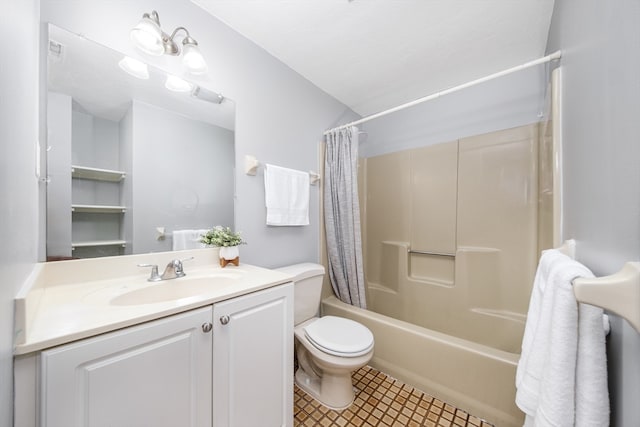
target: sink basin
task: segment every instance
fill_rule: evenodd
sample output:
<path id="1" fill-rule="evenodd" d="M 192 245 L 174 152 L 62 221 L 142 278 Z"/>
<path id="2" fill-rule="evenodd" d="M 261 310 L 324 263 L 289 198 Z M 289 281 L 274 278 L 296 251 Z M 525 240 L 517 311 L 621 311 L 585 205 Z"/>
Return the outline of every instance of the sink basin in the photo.
<path id="1" fill-rule="evenodd" d="M 189 280 L 183 278 L 165 281 L 125 293 L 111 299 L 110 304 L 115 305 L 134 305 L 149 304 L 199 296 L 209 293 L 214 290 L 233 285 L 237 279 L 229 276 L 218 277 L 198 278 Z"/>
<path id="2" fill-rule="evenodd" d="M 221 289 L 236 285 L 242 274 L 214 274 L 216 275 L 196 276 L 192 277 L 188 276 L 181 278 L 153 283 L 145 283 L 141 285 L 124 285 L 99 289 L 84 296 L 83 301 L 100 305 L 105 304 L 121 306 L 152 304 L 202 296 Z"/>

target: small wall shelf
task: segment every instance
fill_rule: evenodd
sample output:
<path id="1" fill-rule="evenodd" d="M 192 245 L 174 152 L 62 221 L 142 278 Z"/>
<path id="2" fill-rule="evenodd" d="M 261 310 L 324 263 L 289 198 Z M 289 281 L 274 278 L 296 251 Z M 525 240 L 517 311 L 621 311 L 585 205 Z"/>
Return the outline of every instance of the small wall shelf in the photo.
<path id="1" fill-rule="evenodd" d="M 123 171 L 121 171 L 95 168 L 73 165 L 71 167 L 72 178 L 87 179 L 100 181 L 115 182 L 120 182 L 126 177 L 126 173 Z"/>
<path id="2" fill-rule="evenodd" d="M 126 213 L 126 206 L 119 206 L 97 205 L 87 205 L 73 204 L 71 207 L 72 212 L 77 213 Z"/>
<path id="3" fill-rule="evenodd" d="M 119 246 L 126 247 L 126 240 L 102 240 L 100 241 L 96 241 L 76 242 L 72 242 L 72 250 L 76 248 L 87 247 L 112 246 Z"/>

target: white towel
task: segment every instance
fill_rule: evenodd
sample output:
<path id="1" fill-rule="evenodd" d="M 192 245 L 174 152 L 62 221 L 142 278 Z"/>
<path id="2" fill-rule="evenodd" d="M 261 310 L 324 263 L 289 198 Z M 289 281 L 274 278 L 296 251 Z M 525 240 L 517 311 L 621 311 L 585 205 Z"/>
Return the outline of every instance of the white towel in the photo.
<path id="1" fill-rule="evenodd" d="M 609 422 L 609 401 L 608 397 L 603 309 L 576 303 L 571 281 L 577 277 L 593 277 L 592 273 L 584 266 L 556 250 L 543 251 L 534 282 L 523 340 L 522 351 L 516 374 L 516 404 L 527 416 L 525 426 L 552 426 L 556 427 L 579 426 L 607 426 Z"/>
<path id="2" fill-rule="evenodd" d="M 203 248 L 207 246 L 200 242 L 200 237 L 208 231 L 207 229 L 192 229 L 186 229 L 184 230 L 174 230 L 172 235 L 173 237 L 173 241 L 172 250 L 179 250 L 194 249 Z"/>
<path id="3" fill-rule="evenodd" d="M 309 174 L 305 172 L 284 168 L 267 164 L 265 167 L 265 200 L 267 211 L 266 224 L 274 226 L 297 226 L 309 224 Z"/>

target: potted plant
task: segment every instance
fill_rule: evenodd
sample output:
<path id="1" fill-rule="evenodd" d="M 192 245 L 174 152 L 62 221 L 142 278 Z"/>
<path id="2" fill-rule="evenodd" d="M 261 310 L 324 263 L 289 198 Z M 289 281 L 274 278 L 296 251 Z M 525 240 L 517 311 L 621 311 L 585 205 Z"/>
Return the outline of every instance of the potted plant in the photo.
<path id="1" fill-rule="evenodd" d="M 221 267 L 224 267 L 228 264 L 239 265 L 239 251 L 238 246 L 247 243 L 241 238 L 241 233 L 232 231 L 230 227 L 216 226 L 202 235 L 200 241 L 208 246 L 216 247 L 220 248 L 219 254 Z"/>

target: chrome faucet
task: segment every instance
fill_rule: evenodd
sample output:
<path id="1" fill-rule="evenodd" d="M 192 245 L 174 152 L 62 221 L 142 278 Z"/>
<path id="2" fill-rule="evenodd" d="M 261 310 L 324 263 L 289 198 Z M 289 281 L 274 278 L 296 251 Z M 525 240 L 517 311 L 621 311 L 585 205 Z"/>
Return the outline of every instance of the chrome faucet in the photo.
<path id="1" fill-rule="evenodd" d="M 168 263 L 162 275 L 159 275 L 158 270 L 158 266 L 155 264 L 138 264 L 139 267 L 151 267 L 151 272 L 150 277 L 146 280 L 153 282 L 178 278 L 183 277 L 187 274 L 184 271 L 182 262 L 193 259 L 192 257 L 181 260 L 179 259 L 174 259 Z"/>
<path id="2" fill-rule="evenodd" d="M 161 277 L 161 280 L 167 280 L 181 277 L 185 276 L 183 268 L 182 261 L 178 259 L 174 259 L 168 263 L 166 267 L 164 272 Z"/>

